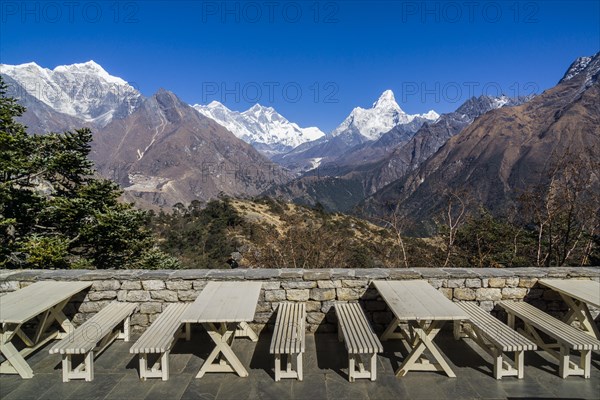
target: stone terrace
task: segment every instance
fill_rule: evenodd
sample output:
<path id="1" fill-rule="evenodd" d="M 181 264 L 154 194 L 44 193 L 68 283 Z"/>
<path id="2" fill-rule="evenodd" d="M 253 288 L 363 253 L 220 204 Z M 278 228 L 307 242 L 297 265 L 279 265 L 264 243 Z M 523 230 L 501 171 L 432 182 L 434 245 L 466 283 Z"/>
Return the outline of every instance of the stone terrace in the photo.
<path id="1" fill-rule="evenodd" d="M 525 377 L 522 381 L 510 376 L 498 381 L 492 377 L 491 358 L 469 340 L 454 341 L 450 332 L 444 332 L 435 339 L 458 377 L 450 378 L 436 372 L 410 372 L 406 377 L 396 378 L 393 372 L 402 360 L 402 346 L 396 341 L 384 342 L 385 352 L 379 355 L 377 381 L 359 380 L 353 384 L 347 381 L 347 355 L 343 346 L 334 334 L 307 335 L 307 351 L 305 355 L 305 377 L 303 382 L 292 380 L 273 381 L 273 361 L 268 351 L 270 339 L 268 334 L 262 334 L 257 344 L 245 339 L 236 340 L 233 348 L 249 372 L 249 378 L 241 378 L 233 374 L 208 374 L 200 379 L 193 378 L 213 346 L 205 332 L 194 332 L 191 342 L 179 342 L 171 355 L 171 378 L 166 383 L 158 380 L 139 381 L 137 369 L 137 359 L 128 352 L 130 343 L 116 342 L 96 360 L 94 382 L 73 381 L 65 384 L 61 382 L 60 356 L 47 354 L 47 346 L 30 358 L 35 374 L 31 380 L 23 380 L 13 375 L 0 375 L 0 398 L 4 400 L 68 399 L 87 400 L 98 399 L 135 400 L 139 399 L 176 400 L 183 399 L 216 400 L 271 399 L 275 400 L 296 399 L 324 400 L 333 399 L 355 400 L 366 399 L 380 400 L 391 399 L 547 399 L 552 398 L 597 399 L 600 392 L 600 354 L 593 354 L 591 380 L 573 376 L 564 380 L 558 377 L 556 362 L 541 352 L 527 352 L 525 360 Z"/>
<path id="2" fill-rule="evenodd" d="M 179 342 L 171 356 L 171 379 L 167 382 L 154 380 L 142 382 L 138 379 L 136 358 L 128 352 L 130 343 L 116 342 L 96 360 L 95 381 L 61 383 L 60 356 L 47 354 L 50 343 L 28 359 L 35 373 L 32 380 L 22 380 L 19 376 L 0 375 L 0 399 L 174 399 L 338 399 L 396 399 L 549 398 L 600 399 L 600 353 L 592 354 L 592 379 L 573 377 L 563 380 L 557 376 L 557 363 L 543 352 L 527 352 L 525 360 L 525 380 L 508 377 L 498 382 L 491 375 L 491 358 L 469 340 L 454 341 L 450 332 L 444 332 L 435 339 L 457 376 L 456 380 L 433 372 L 412 372 L 398 380 L 393 373 L 403 358 L 403 349 L 397 341 L 383 343 L 385 352 L 378 357 L 378 378 L 377 382 L 361 381 L 351 384 L 346 381 L 347 354 L 335 335 L 335 316 L 331 308 L 335 301 L 360 301 L 376 331 L 380 331 L 390 322 L 391 314 L 371 284 L 374 279 L 424 279 L 450 299 L 472 301 L 489 311 L 497 313 L 496 303 L 502 299 L 525 300 L 558 317 L 567 309 L 556 293 L 539 285 L 538 278 L 600 279 L 600 267 L 585 268 L 455 269 L 354 269 L 295 270 L 285 269 L 142 271 L 87 271 L 79 270 L 57 271 L 0 271 L 0 293 L 13 291 L 39 280 L 84 280 L 93 282 L 91 289 L 73 300 L 65 310 L 78 325 L 113 300 L 139 303 L 139 308 L 132 318 L 135 333 L 143 331 L 170 302 L 192 302 L 209 280 L 250 280 L 263 282 L 253 327 L 262 333 L 258 344 L 244 339 L 235 342 L 234 350 L 251 374 L 247 379 L 230 374 L 210 374 L 201 379 L 193 379 L 212 347 L 212 343 L 204 331 L 195 331 L 192 342 Z M 290 380 L 275 383 L 273 379 L 273 360 L 269 353 L 270 329 L 277 304 L 281 300 L 307 302 L 307 347 L 304 383 Z"/>

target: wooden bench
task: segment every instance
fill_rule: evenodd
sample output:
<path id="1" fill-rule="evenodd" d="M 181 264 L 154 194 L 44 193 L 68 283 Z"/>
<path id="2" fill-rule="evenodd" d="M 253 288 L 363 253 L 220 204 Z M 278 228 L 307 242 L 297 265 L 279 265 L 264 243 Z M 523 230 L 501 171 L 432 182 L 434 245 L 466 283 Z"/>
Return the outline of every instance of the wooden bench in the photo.
<path id="1" fill-rule="evenodd" d="M 275 381 L 280 381 L 281 378 L 296 378 L 300 381 L 303 381 L 302 356 L 305 351 L 305 330 L 306 308 L 304 303 L 295 303 L 283 302 L 278 305 L 277 315 L 270 348 L 270 353 L 275 355 Z M 281 356 L 286 354 L 286 371 L 281 371 Z M 292 368 L 292 357 L 295 356 L 296 362 L 296 372 Z"/>
<path id="2" fill-rule="evenodd" d="M 521 335 L 499 320 L 475 304 L 468 302 L 455 303 L 460 307 L 469 315 L 470 319 L 464 323 L 469 325 L 471 329 L 464 332 L 494 359 L 494 377 L 499 380 L 504 376 L 517 376 L 519 380 L 523 378 L 524 368 L 524 351 L 537 349 L 537 345 L 528 338 Z M 454 331 L 456 340 L 460 337 L 460 321 L 454 321 L 455 329 Z M 514 362 L 511 366 L 511 361 L 508 356 L 503 353 L 514 352 Z"/>
<path id="3" fill-rule="evenodd" d="M 164 381 L 168 380 L 169 376 L 169 367 L 168 358 L 171 350 L 179 338 L 185 337 L 189 342 L 190 338 L 190 329 L 189 324 L 182 324 L 181 320 L 181 316 L 190 304 L 179 303 L 169 305 L 152 324 L 130 348 L 130 353 L 139 355 L 139 361 L 140 379 L 145 380 L 148 378 L 160 378 Z M 160 354 L 157 360 L 149 367 L 148 362 L 148 354 Z"/>
<path id="4" fill-rule="evenodd" d="M 128 303 L 112 302 L 56 344 L 49 350 L 50 354 L 62 354 L 63 382 L 67 382 L 71 379 L 84 379 L 90 382 L 94 377 L 93 364 L 94 356 L 101 353 L 116 339 L 122 339 L 129 342 L 130 332 L 130 318 L 138 305 L 134 303 Z M 72 369 L 72 355 L 84 355 L 84 361 Z M 116 329 L 122 326 L 122 330 Z"/>
<path id="5" fill-rule="evenodd" d="M 376 374 L 377 354 L 383 351 L 381 343 L 376 335 L 373 331 L 363 311 L 358 303 L 335 303 L 335 309 L 338 321 L 338 338 L 340 341 L 344 340 L 345 346 L 348 352 L 349 362 L 349 381 L 354 382 L 356 378 L 370 378 L 371 382 L 376 380 Z M 369 355 L 370 371 L 365 369 L 365 364 L 362 359 L 362 355 Z"/>
<path id="6" fill-rule="evenodd" d="M 583 375 L 585 379 L 590 377 L 591 361 L 591 351 L 600 349 L 600 342 L 588 334 L 553 317 L 525 302 L 502 301 L 498 304 L 505 309 L 508 314 L 508 325 L 514 329 L 516 317 L 523 321 L 525 329 L 520 331 L 534 341 L 537 345 L 559 361 L 559 374 L 563 379 L 570 375 Z M 579 366 L 570 361 L 570 350 L 581 352 L 581 357 Z M 556 343 L 546 343 L 538 331 L 542 332 L 554 339 Z"/>

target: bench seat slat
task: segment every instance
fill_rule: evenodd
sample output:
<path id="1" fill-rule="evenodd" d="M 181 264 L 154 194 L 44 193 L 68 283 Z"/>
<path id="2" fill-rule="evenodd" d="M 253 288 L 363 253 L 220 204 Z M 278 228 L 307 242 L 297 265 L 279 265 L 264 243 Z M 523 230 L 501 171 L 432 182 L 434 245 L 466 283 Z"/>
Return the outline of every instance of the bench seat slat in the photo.
<path id="1" fill-rule="evenodd" d="M 155 353 L 162 353 L 169 351 L 175 335 L 181 327 L 181 316 L 190 304 L 181 303 L 183 304 L 171 304 L 164 310 L 154 322 L 130 348 L 130 353 L 136 354 Z"/>
<path id="2" fill-rule="evenodd" d="M 521 335 L 477 305 L 465 302 L 460 302 L 456 304 L 469 314 L 470 317 L 469 322 L 485 333 L 488 340 L 498 347 L 504 352 L 509 351 L 534 350 L 537 349 L 536 344 L 529 339 Z"/>
<path id="3" fill-rule="evenodd" d="M 334 307 L 338 318 L 339 340 L 343 337 L 346 348 L 348 352 L 349 362 L 349 369 L 348 377 L 350 382 L 354 382 L 358 378 L 368 378 L 373 381 L 376 379 L 377 353 L 382 352 L 383 348 L 379 339 L 373 331 L 359 303 L 336 303 Z M 365 371 L 363 356 L 369 356 L 370 371 Z M 358 362 L 359 369 L 356 368 Z"/>
<path id="4" fill-rule="evenodd" d="M 560 343 L 562 343 L 575 350 L 600 350 L 600 342 L 588 334 L 559 320 L 529 304 L 524 302 L 500 302 L 500 305 L 508 311 L 514 313 L 520 318 L 525 320 L 533 326 L 551 336 Z"/>
<path id="5" fill-rule="evenodd" d="M 279 381 L 282 378 L 296 378 L 301 381 L 303 380 L 302 358 L 305 348 L 305 330 L 306 308 L 304 303 L 281 302 L 278 306 L 274 331 L 270 345 L 270 353 L 275 355 L 275 381 Z M 281 361 L 282 355 L 287 356 L 287 370 L 281 371 Z M 292 355 L 296 360 L 296 371 L 292 370 Z"/>
<path id="6" fill-rule="evenodd" d="M 49 350 L 50 354 L 84 354 L 94 349 L 99 340 L 112 330 L 128 316 L 133 313 L 137 306 L 135 303 L 123 303 L 113 302 L 108 305 L 56 344 Z"/>

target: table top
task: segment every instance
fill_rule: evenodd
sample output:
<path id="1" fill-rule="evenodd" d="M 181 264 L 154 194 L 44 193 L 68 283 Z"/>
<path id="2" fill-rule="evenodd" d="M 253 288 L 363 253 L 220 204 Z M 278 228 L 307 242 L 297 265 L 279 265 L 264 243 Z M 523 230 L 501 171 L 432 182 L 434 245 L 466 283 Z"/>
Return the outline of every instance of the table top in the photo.
<path id="1" fill-rule="evenodd" d="M 600 282 L 590 280 L 572 279 L 541 279 L 539 282 L 543 285 L 581 301 L 596 307 L 600 307 Z"/>
<path id="2" fill-rule="evenodd" d="M 374 285 L 395 316 L 400 320 L 424 320 L 428 321 L 439 320 L 469 320 L 468 316 L 464 311 L 427 282 L 422 280 L 410 280 L 408 281 L 373 281 Z"/>
<path id="3" fill-rule="evenodd" d="M 253 320 L 262 284 L 259 282 L 209 282 L 196 299 L 181 316 L 182 323 L 206 323 L 210 322 L 214 323 L 225 322 L 249 322 Z"/>
<path id="4" fill-rule="evenodd" d="M 40 281 L 0 297 L 0 323 L 10 323 L 21 324 L 27 321 L 67 299 L 88 287 L 92 286 L 92 282 L 68 282 L 46 281 Z"/>

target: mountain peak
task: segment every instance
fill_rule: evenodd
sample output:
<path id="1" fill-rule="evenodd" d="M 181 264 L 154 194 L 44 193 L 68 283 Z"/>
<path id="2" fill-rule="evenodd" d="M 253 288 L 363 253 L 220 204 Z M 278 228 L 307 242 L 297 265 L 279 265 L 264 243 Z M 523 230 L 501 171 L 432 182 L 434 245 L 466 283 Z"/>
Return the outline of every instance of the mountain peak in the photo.
<path id="1" fill-rule="evenodd" d="M 212 119 L 226 128 L 239 138 L 248 143 L 255 145 L 266 154 L 274 154 L 286 152 L 303 143 L 321 138 L 326 135 L 316 127 L 301 128 L 295 123 L 289 121 L 281 115 L 272 107 L 266 107 L 257 103 L 244 112 L 230 110 L 219 102 L 214 101 L 206 106 L 197 104 L 192 106 L 201 114 Z"/>
<path id="2" fill-rule="evenodd" d="M 260 105 L 262 104 L 257 103 L 254 105 L 245 112 L 251 112 L 255 113 L 260 112 L 273 112 L 275 111 L 273 107 L 268 107 Z"/>
<path id="3" fill-rule="evenodd" d="M 395 99 L 393 91 L 388 89 L 383 92 L 375 103 L 373 103 L 373 108 L 392 108 L 397 110 L 401 110 Z"/>
<path id="4" fill-rule="evenodd" d="M 216 108 L 225 107 L 223 104 L 218 101 L 214 100 L 210 102 L 206 107 L 212 108 Z M 194 105 L 197 106 L 201 106 L 199 105 Z"/>
<path id="5" fill-rule="evenodd" d="M 122 79 L 111 75 L 95 62 L 91 60 L 86 62 L 67 65 L 60 65 L 52 69 L 42 67 L 34 62 L 18 65 L 2 65 L 1 72 L 12 78 L 32 96 L 56 111 L 91 122 L 104 126 L 114 117 L 121 117 L 131 114 L 140 103 L 142 99 L 139 92 Z"/>
<path id="6" fill-rule="evenodd" d="M 590 67 L 591 68 L 596 70 L 594 71 L 589 71 L 593 76 L 597 71 L 598 59 L 600 59 L 600 52 L 592 56 L 578 57 L 569 67 L 565 73 L 563 77 L 559 82 L 559 84 L 568 81 L 572 79 Z M 596 68 L 591 67 L 590 66 L 596 63 Z"/>
<path id="7" fill-rule="evenodd" d="M 103 67 L 94 61 L 92 60 L 82 63 L 76 63 L 68 65 L 61 65 L 54 68 L 53 72 L 61 73 L 84 74 L 88 74 L 97 76 L 112 84 L 127 85 L 126 81 L 118 77 L 110 75 Z"/>

